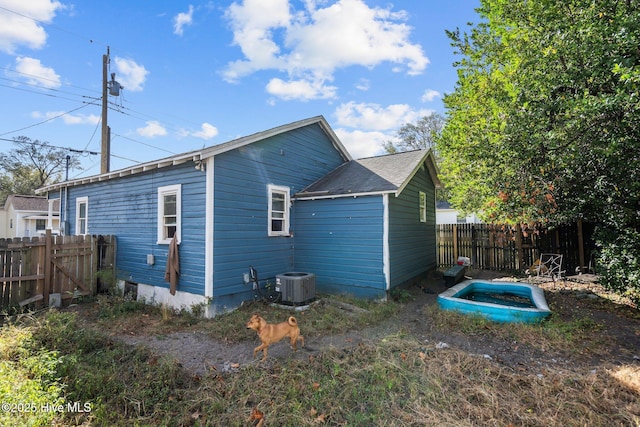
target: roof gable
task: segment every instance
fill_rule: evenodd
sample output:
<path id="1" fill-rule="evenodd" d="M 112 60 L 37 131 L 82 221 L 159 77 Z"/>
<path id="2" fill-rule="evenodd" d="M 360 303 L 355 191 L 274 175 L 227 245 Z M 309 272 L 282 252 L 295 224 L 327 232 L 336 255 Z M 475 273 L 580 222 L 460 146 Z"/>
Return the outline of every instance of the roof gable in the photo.
<path id="1" fill-rule="evenodd" d="M 295 195 L 296 198 L 310 198 L 348 196 L 361 194 L 394 193 L 398 196 L 424 163 L 435 185 L 440 188 L 440 182 L 437 176 L 437 169 L 431 150 L 416 150 L 407 152 L 386 155 L 354 160 L 345 163 Z"/>

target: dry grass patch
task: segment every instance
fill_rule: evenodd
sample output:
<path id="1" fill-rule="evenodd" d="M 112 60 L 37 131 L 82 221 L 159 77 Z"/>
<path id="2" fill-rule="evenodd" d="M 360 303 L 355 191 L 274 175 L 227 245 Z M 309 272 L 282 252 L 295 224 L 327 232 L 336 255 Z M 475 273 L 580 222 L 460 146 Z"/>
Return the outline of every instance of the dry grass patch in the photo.
<path id="1" fill-rule="evenodd" d="M 105 332 L 113 334 L 148 335 L 163 335 L 185 330 L 204 333 L 211 338 L 229 343 L 235 343 L 256 338 L 254 334 L 244 333 L 245 324 L 252 314 L 259 313 L 271 323 L 277 323 L 292 315 L 296 316 L 303 324 L 305 337 L 316 337 L 340 333 L 373 325 L 396 314 L 403 306 L 393 301 L 385 303 L 358 299 L 346 295 L 327 297 L 321 296 L 302 311 L 288 307 L 265 304 L 261 302 L 247 302 L 237 309 L 217 316 L 211 319 L 206 319 L 187 310 L 174 310 L 162 305 L 150 305 L 120 297 L 110 296 L 100 296 L 93 301 L 77 306 L 78 312 L 89 326 L 93 325 Z"/>
<path id="2" fill-rule="evenodd" d="M 49 313 L 28 326 L 34 338 L 23 350 L 26 356 L 56 355 L 55 378 L 60 378 L 65 400 L 91 401 L 95 411 L 83 417 L 59 415 L 55 422 L 66 425 L 212 426 L 254 426 L 259 425 L 308 426 L 326 425 L 449 426 L 640 426 L 640 370 L 635 364 L 575 363 L 573 358 L 562 364 L 539 364 L 534 371 L 522 370 L 482 355 L 437 345 L 435 340 L 417 339 L 401 321 L 379 340 L 369 340 L 341 349 L 326 347 L 300 358 L 270 359 L 265 363 L 253 362 L 229 372 L 211 371 L 202 377 L 191 375 L 168 358 L 160 357 L 148 350 L 127 346 L 109 337 L 116 330 L 162 334 L 182 328 L 202 332 L 217 339 L 242 341 L 255 338 L 254 334 L 238 332 L 252 313 L 258 311 L 273 322 L 292 314 L 290 310 L 255 303 L 214 319 L 203 319 L 125 301 L 92 302 L 88 310 L 75 313 Z M 604 346 L 602 324 L 580 315 L 564 321 L 559 315 L 539 325 L 500 325 L 478 318 L 440 310 L 433 304 L 424 309 L 420 322 L 432 329 L 484 341 L 531 346 L 551 354 L 578 354 L 583 346 Z M 394 303 L 382 304 L 340 298 L 341 304 L 318 304 L 295 315 L 305 323 L 305 337 L 319 337 L 356 330 L 393 318 L 403 306 Z M 12 341 L 0 342 L 0 358 L 10 358 Z M 343 303 L 358 307 L 356 315 L 339 307 Z"/>

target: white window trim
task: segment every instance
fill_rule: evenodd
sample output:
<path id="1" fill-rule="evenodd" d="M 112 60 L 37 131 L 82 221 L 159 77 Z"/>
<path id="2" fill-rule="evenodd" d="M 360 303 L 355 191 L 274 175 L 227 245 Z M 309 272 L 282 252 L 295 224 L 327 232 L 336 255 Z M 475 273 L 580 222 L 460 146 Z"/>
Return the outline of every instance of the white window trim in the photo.
<path id="1" fill-rule="evenodd" d="M 83 196 L 85 197 L 80 197 L 76 198 L 76 204 L 75 227 L 75 235 L 89 235 L 88 217 L 89 219 L 89 201 L 88 196 Z M 84 233 L 80 233 L 80 207 L 81 203 L 86 205 L 85 212 L 86 217 L 84 218 L 85 222 L 85 228 Z"/>
<path id="2" fill-rule="evenodd" d="M 268 236 L 290 236 L 290 188 L 285 186 L 277 186 L 279 185 L 268 184 Z M 283 230 L 281 231 L 276 231 L 272 230 L 272 193 L 283 193 L 285 197 L 285 206 Z"/>
<path id="3" fill-rule="evenodd" d="M 178 242 L 180 244 L 181 236 L 181 185 L 179 184 L 166 186 L 158 187 L 157 212 L 157 244 L 170 244 L 172 239 L 164 238 L 164 223 L 163 219 L 164 215 L 164 196 L 170 194 L 176 194 L 176 234 Z"/>
<path id="4" fill-rule="evenodd" d="M 427 221 L 427 197 L 425 192 L 421 191 L 419 191 L 419 217 L 421 223 L 426 223 Z"/>

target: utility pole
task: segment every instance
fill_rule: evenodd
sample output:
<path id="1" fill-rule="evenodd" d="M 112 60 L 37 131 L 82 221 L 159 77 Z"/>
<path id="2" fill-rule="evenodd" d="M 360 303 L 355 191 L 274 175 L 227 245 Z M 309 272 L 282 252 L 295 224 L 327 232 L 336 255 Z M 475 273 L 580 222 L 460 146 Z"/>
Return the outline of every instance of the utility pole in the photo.
<path id="1" fill-rule="evenodd" d="M 108 104 L 107 79 L 109 56 L 109 47 L 107 47 L 107 54 L 103 56 L 103 64 L 102 99 L 102 116 L 101 121 L 102 121 L 101 144 L 101 174 L 108 173 L 110 170 L 110 129 L 107 122 Z"/>

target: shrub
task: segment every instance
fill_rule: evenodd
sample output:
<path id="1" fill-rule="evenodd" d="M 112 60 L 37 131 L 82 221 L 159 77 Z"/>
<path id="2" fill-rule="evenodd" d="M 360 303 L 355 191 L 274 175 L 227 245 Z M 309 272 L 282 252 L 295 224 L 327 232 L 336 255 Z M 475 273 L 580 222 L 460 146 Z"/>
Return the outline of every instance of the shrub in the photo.
<path id="1" fill-rule="evenodd" d="M 603 286 L 630 299 L 635 305 L 640 306 L 640 234 L 637 230 L 629 229 L 612 230 L 608 229 L 599 229 L 596 234 L 596 243 L 599 248 L 599 254 L 597 268 L 598 272 L 601 276 L 601 282 Z"/>

